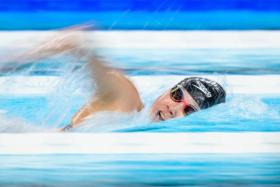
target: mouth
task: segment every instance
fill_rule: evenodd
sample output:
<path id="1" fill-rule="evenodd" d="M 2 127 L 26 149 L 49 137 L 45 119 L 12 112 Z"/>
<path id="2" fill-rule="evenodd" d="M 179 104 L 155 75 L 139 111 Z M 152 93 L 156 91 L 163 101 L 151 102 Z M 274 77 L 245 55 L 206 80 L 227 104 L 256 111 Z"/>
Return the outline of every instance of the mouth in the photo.
<path id="1" fill-rule="evenodd" d="M 165 119 L 163 117 L 162 111 L 159 110 L 156 114 L 157 118 L 158 116 L 159 121 L 165 121 Z"/>

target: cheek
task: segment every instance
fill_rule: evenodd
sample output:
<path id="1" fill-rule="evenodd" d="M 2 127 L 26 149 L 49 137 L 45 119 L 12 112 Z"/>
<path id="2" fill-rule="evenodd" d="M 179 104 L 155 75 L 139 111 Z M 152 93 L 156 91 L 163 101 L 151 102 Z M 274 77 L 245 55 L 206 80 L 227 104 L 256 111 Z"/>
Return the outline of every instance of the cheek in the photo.
<path id="1" fill-rule="evenodd" d="M 185 116 L 185 114 L 183 110 L 181 109 L 182 110 L 178 110 L 176 114 L 177 114 L 176 117 L 180 118 Z"/>
<path id="2" fill-rule="evenodd" d="M 171 102 L 169 105 L 169 109 L 175 113 L 175 117 L 180 117 L 184 116 L 184 108 L 182 104 L 180 103 L 175 102 Z"/>
<path id="3" fill-rule="evenodd" d="M 160 111 L 161 105 L 161 103 L 159 102 L 154 102 L 156 103 L 152 103 L 154 104 L 152 105 L 150 110 L 151 114 L 155 114 L 159 109 Z"/>
<path id="4" fill-rule="evenodd" d="M 152 114 L 153 113 L 157 111 L 160 105 L 160 102 L 158 101 L 156 101 L 152 104 L 151 109 Z"/>
<path id="5" fill-rule="evenodd" d="M 167 98 L 162 98 L 162 99 L 155 103 L 155 106 L 159 108 L 165 107 L 164 108 L 168 105 L 168 106 L 172 106 L 174 103 L 171 99 Z"/>
<path id="6" fill-rule="evenodd" d="M 153 104 L 152 106 L 152 110 L 156 110 L 167 105 L 169 105 L 173 102 L 170 97 L 168 93 L 166 93 L 164 94 L 158 98 L 156 100 Z"/>

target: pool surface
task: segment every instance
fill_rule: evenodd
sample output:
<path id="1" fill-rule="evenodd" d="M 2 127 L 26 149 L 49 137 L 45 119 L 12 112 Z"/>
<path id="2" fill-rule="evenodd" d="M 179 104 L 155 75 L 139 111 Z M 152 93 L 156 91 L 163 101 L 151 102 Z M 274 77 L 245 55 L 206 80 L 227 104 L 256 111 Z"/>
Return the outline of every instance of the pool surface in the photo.
<path id="1" fill-rule="evenodd" d="M 280 141 L 279 137 L 280 125 L 280 31 L 274 31 L 146 31 L 111 31 L 89 33 L 94 47 L 109 61 L 108 63 L 123 70 L 136 85 L 145 104 L 145 109 L 139 113 L 126 114 L 102 112 L 91 117 L 80 127 L 68 133 L 58 133 L 57 130 L 70 122 L 71 118 L 90 98 L 95 86 L 90 80 L 83 61 L 75 59 L 66 53 L 35 62 L 20 63 L 8 60 L 10 55 L 23 50 L 41 41 L 53 32 L 39 31 L 35 32 L 27 31 L 25 32 L 1 32 L 0 55 L 0 186 L 113 186 L 231 186 L 278 186 L 280 182 Z M 149 122 L 149 107 L 159 94 L 187 76 L 201 76 L 216 80 L 224 86 L 227 92 L 227 102 L 191 115 L 187 118 L 175 119 L 158 123 Z"/>

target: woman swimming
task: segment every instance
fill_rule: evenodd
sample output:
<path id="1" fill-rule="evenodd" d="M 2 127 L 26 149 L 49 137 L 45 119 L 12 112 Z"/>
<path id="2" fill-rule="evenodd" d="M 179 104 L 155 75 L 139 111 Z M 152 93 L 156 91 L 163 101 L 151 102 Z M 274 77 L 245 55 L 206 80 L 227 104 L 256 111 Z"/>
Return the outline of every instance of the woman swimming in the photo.
<path id="1" fill-rule="evenodd" d="M 97 112 L 104 111 L 126 112 L 141 111 L 144 106 L 140 97 L 137 89 L 133 83 L 120 71 L 107 65 L 102 58 L 98 57 L 94 52 L 90 51 L 88 47 L 85 46 L 85 34 L 82 30 L 72 29 L 70 30 L 62 31 L 59 36 L 54 38 L 27 54 L 21 59 L 36 59 L 45 57 L 68 51 L 74 56 L 79 58 L 84 57 L 88 63 L 91 75 L 96 84 L 96 92 L 91 101 L 83 106 L 73 117 L 70 124 L 61 130 L 64 131 L 78 126 L 91 115 Z M 194 112 L 211 107 L 217 104 L 225 102 L 226 94 L 221 85 L 214 81 L 205 78 L 195 77 L 190 77 L 183 80 L 159 96 L 154 102 L 150 111 L 150 117 L 152 121 L 163 121 L 169 119 L 187 116 Z"/>

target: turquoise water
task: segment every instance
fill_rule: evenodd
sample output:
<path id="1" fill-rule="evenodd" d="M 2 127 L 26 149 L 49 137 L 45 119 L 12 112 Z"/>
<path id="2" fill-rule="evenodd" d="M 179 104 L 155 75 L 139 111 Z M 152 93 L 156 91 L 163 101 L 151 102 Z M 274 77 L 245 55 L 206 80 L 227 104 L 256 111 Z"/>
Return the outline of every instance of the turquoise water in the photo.
<path id="1" fill-rule="evenodd" d="M 228 98 L 228 102 L 226 104 L 197 113 L 187 118 L 177 119 L 159 123 L 152 123 L 138 116 L 130 117 L 140 121 L 131 123 L 125 122 L 126 116 L 123 120 L 116 117 L 116 122 L 109 125 L 107 124 L 108 128 L 104 127 L 102 131 L 109 132 L 242 132 L 246 131 L 263 132 L 275 132 L 280 131 L 280 127 L 279 123 L 280 117 L 279 113 L 280 109 L 280 96 L 253 96 L 235 95 Z M 70 100 L 75 101 L 69 104 L 62 101 L 57 100 L 57 98 L 37 97 L 12 97 L 8 98 L 2 97 L 0 100 L 1 109 L 6 109 L 8 118 L 20 118 L 38 127 L 45 128 L 51 128 L 62 127 L 70 122 L 71 118 L 84 103 L 84 100 L 80 97 L 73 97 L 68 100 L 70 103 Z M 2 126 L 2 131 L 6 132 L 12 129 L 9 127 Z M 91 128 L 80 131 L 86 131 L 95 132 L 96 128 Z M 101 123 L 106 123 L 105 121 Z"/>
<path id="2" fill-rule="evenodd" d="M 7 155 L 1 155 L 0 159 L 6 162 L 1 163 L 0 174 L 0 184 L 5 187 L 16 186 L 56 186 L 60 187 L 65 186 L 80 186 L 84 187 L 95 186 L 237 186 L 277 186 L 280 182 L 280 160 L 279 155 L 267 154 L 192 154 L 185 155 L 181 154 L 139 154 L 109 155 L 27 155 L 23 156 Z"/>
<path id="3" fill-rule="evenodd" d="M 146 88 L 139 87 L 141 96 L 146 105 L 145 110 L 140 116 L 123 116 L 114 118 L 116 122 L 110 121 L 111 125 L 102 129 L 102 131 L 109 132 L 137 132 L 141 131 L 150 132 L 190 132 L 221 131 L 225 132 L 238 131 L 279 131 L 280 111 L 280 99 L 279 94 L 272 94 L 250 93 L 251 86 L 257 85 L 256 87 L 261 88 L 257 81 L 252 83 L 255 85 L 245 85 L 248 91 L 245 93 L 231 93 L 231 85 L 227 85 L 227 76 L 252 75 L 257 76 L 271 75 L 278 76 L 280 72 L 280 51 L 278 48 L 264 49 L 209 49 L 163 49 L 159 50 L 153 49 L 104 49 L 99 51 L 109 61 L 111 65 L 121 69 L 130 76 L 137 77 L 141 83 L 142 76 L 144 81 L 145 77 L 156 77 L 150 87 Z M 17 118 L 22 119 L 34 126 L 44 128 L 53 128 L 62 127 L 69 123 L 72 117 L 90 98 L 91 91 L 83 61 L 77 63 L 77 60 L 64 55 L 25 64 L 16 64 L 12 62 L 2 66 L 2 77 L 10 77 L 10 79 L 18 75 L 32 77 L 36 79 L 37 76 L 46 77 L 51 76 L 59 78 L 63 81 L 53 92 L 44 95 L 2 95 L 0 98 L 0 110 L 4 110 L 9 118 Z M 228 95 L 226 103 L 195 114 L 188 118 L 178 119 L 160 123 L 151 123 L 148 119 L 147 111 L 155 98 L 166 89 L 172 86 L 168 84 L 164 85 L 163 82 L 156 82 L 161 79 L 166 79 L 165 75 L 177 75 L 183 78 L 192 75 L 200 76 L 209 75 L 221 75 L 221 80 L 228 90 Z M 96 128 L 87 128 L 84 131 L 96 132 Z M 124 121 L 128 118 L 132 118 L 134 122 L 128 123 Z M 9 127 L 2 126 L 2 131 L 6 132 Z M 173 78 L 167 78 L 172 81 Z M 269 78 L 267 83 L 270 84 Z M 100 122 L 100 118 L 96 120 Z"/>
<path id="4" fill-rule="evenodd" d="M 253 30 L 260 29 L 277 30 L 280 26 L 279 22 L 280 14 L 278 10 L 266 11 L 242 10 L 219 10 L 181 11 L 181 5 L 173 10 L 168 9 L 164 11 L 160 9 L 157 9 L 153 11 L 134 11 L 130 9 L 126 9 L 122 11 L 97 11 L 93 12 L 77 11 L 73 12 L 69 11 L 40 11 L 35 12 L 34 10 L 28 12 L 24 11 L 14 11 L 0 12 L 0 30 L 39 30 L 56 29 L 64 27 L 68 27 L 72 25 L 91 22 L 97 25 L 98 28 L 106 30 L 171 30 L 243 30 Z M 185 6 L 190 4 L 188 3 L 182 3 Z M 166 1 L 159 3 L 164 5 Z M 230 4 L 226 0 L 224 4 Z M 198 2 L 199 6 L 204 3 Z M 265 2 L 263 5 L 270 4 Z M 171 9 L 175 7 L 170 6 Z M 222 3 L 220 1 L 216 3 Z M 257 3 L 251 3 L 255 5 Z"/>
<path id="5" fill-rule="evenodd" d="M 108 48 L 100 50 L 100 54 L 106 57 L 112 66 L 120 68 L 124 70 L 129 76 L 146 75 L 185 75 L 203 74 L 250 75 L 280 74 L 280 68 L 279 61 L 280 57 L 280 48 L 250 48 L 246 49 L 230 48 L 231 49 L 223 48 L 211 49 L 207 48 L 197 49 L 159 49 L 131 49 L 127 48 L 121 49 L 113 49 Z M 35 63 L 17 64 L 10 62 L 0 68 L 0 74 L 5 75 L 17 74 L 30 75 L 62 75 L 70 71 L 69 66 L 72 71 L 79 68 L 84 63 L 73 63 L 73 59 L 66 56 L 63 57 L 60 56 L 42 60 Z M 0 53 L 2 55 L 15 53 L 15 49 L 2 49 Z"/>
<path id="6" fill-rule="evenodd" d="M 123 70 L 130 76 L 136 77 L 139 82 L 152 84 L 146 87 L 140 87 L 140 94 L 146 105 L 145 110 L 139 114 L 123 115 L 109 112 L 110 120 L 107 113 L 103 113 L 88 121 L 82 128 L 78 128 L 73 132 L 111 132 L 132 133 L 136 132 L 155 133 L 193 132 L 200 134 L 207 132 L 235 132 L 239 134 L 246 132 L 280 132 L 280 97 L 278 92 L 274 93 L 274 87 L 269 87 L 270 81 L 276 81 L 264 75 L 273 75 L 278 77 L 280 72 L 280 50 L 276 48 L 254 49 L 213 49 L 107 49 L 100 51 L 109 60 L 110 64 Z M 84 187 L 95 186 L 203 186 L 278 186 L 280 182 L 280 157 L 278 153 L 247 153 L 244 149 L 244 153 L 232 154 L 211 154 L 207 153 L 197 154 L 49 154 L 42 155 L 32 154 L 23 155 L 0 153 L 0 186 L 8 187 L 21 186 L 43 186 L 49 187 L 80 186 Z M 23 132 L 23 133 L 52 131 L 67 124 L 73 115 L 90 97 L 90 93 L 94 90 L 91 86 L 85 73 L 84 62 L 77 62 L 68 56 L 57 56 L 34 63 L 21 64 L 10 62 L 0 67 L 1 73 L 0 79 L 9 77 L 10 82 L 2 82 L 2 87 L 14 89 L 12 94 L 5 94 L 9 89 L 2 91 L 0 98 L 0 132 L 4 133 Z M 152 102 L 161 92 L 170 87 L 169 82 L 176 80 L 165 75 L 191 76 L 220 75 L 222 84 L 227 87 L 228 93 L 227 103 L 193 114 L 187 118 L 176 119 L 158 123 L 151 123 L 148 119 L 148 109 Z M 52 91 L 35 95 L 22 94 L 21 86 L 26 83 L 24 77 L 19 84 L 13 79 L 19 75 L 36 81 L 40 77 L 55 77 L 61 81 L 58 87 Z M 228 77 L 246 75 L 258 77 L 265 79 L 267 84 L 263 85 L 257 81 L 249 83 L 243 85 L 246 92 L 232 92 L 232 86 L 227 81 Z M 258 93 L 262 89 L 250 91 L 254 88 L 269 88 L 268 92 Z M 36 89 L 48 88 L 54 83 L 51 82 Z M 18 147 L 24 150 L 25 144 L 17 143 Z M 2 55 L 13 51 L 0 50 Z M 52 146 L 63 146 L 58 143 Z M 32 83 L 29 89 L 33 90 Z"/>

